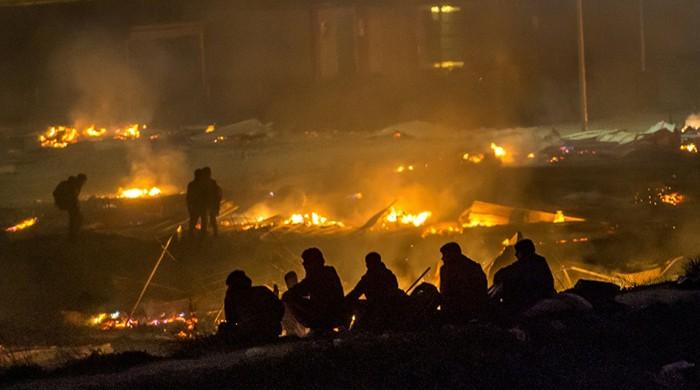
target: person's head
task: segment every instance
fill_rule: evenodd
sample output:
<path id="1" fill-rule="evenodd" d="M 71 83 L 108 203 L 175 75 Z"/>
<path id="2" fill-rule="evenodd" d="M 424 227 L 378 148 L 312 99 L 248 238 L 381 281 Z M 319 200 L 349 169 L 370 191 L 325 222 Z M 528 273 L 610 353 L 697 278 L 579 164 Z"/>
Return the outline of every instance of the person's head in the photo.
<path id="1" fill-rule="evenodd" d="M 211 168 L 207 166 L 201 169 L 203 179 L 210 179 L 212 175 Z"/>
<path id="2" fill-rule="evenodd" d="M 202 177 L 202 169 L 195 169 L 194 174 L 194 179 L 197 180 L 201 179 Z"/>
<path id="3" fill-rule="evenodd" d="M 368 270 L 376 269 L 376 268 L 380 267 L 382 263 L 380 254 L 376 252 L 371 252 L 366 255 L 365 260 L 366 266 Z"/>
<path id="4" fill-rule="evenodd" d="M 535 253 L 535 246 L 532 240 L 528 239 L 524 239 L 519 241 L 515 245 L 515 255 L 517 259 L 521 259 L 526 258 L 530 256 Z"/>
<path id="5" fill-rule="evenodd" d="M 440 251 L 442 255 L 442 260 L 446 262 L 459 258 L 462 254 L 462 250 L 458 243 L 454 242 L 450 242 L 440 247 Z"/>
<path id="6" fill-rule="evenodd" d="M 288 289 L 292 288 L 294 286 L 298 283 L 298 277 L 295 271 L 291 271 L 287 273 L 284 276 L 285 283 Z"/>
<path id="7" fill-rule="evenodd" d="M 244 271 L 240 270 L 235 270 L 229 274 L 226 280 L 226 284 L 229 288 L 234 289 L 244 289 L 252 287 L 252 282 L 250 278 L 246 275 Z"/>
<path id="8" fill-rule="evenodd" d="M 87 180 L 87 176 L 83 173 L 81 173 L 76 176 L 76 179 L 79 184 L 84 184 Z"/>
<path id="9" fill-rule="evenodd" d="M 313 272 L 320 269 L 324 266 L 325 262 L 322 252 L 318 248 L 314 247 L 307 249 L 303 251 L 301 255 L 302 259 L 302 264 L 306 272 Z"/>

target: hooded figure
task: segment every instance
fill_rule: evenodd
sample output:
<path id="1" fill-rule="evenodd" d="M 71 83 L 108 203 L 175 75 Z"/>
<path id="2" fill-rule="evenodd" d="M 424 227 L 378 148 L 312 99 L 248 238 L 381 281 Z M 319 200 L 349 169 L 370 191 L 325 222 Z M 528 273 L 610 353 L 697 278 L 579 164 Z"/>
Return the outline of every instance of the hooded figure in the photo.
<path id="1" fill-rule="evenodd" d="M 443 298 L 441 308 L 447 322 L 458 324 L 463 324 L 476 317 L 482 315 L 486 307 L 488 298 L 487 293 L 487 283 L 486 276 L 479 263 L 474 261 L 463 255 L 460 246 L 453 241 L 442 246 L 440 250 L 444 264 L 440 269 L 440 292 Z"/>
<path id="2" fill-rule="evenodd" d="M 282 303 L 266 286 L 252 286 L 252 282 L 243 271 L 237 270 L 230 273 L 226 280 L 227 290 L 224 303 L 224 309 L 226 322 L 219 325 L 219 332 L 238 341 L 262 341 L 275 339 L 281 333 L 281 322 L 284 310 Z"/>
<path id="3" fill-rule="evenodd" d="M 397 278 L 386 266 L 381 260 L 381 256 L 374 251 L 365 256 L 365 262 L 367 270 L 355 287 L 346 297 L 346 303 L 351 307 L 358 317 L 356 322 L 355 329 L 380 331 L 397 327 L 400 317 L 401 310 L 405 303 L 406 294 L 399 289 Z M 363 294 L 367 300 L 361 306 L 359 299 Z"/>
<path id="4" fill-rule="evenodd" d="M 302 264 L 306 273 L 305 278 L 288 290 L 283 296 L 283 300 L 296 319 L 304 326 L 318 332 L 327 332 L 336 327 L 344 324 L 344 298 L 342 285 L 334 268 L 326 265 L 322 252 L 317 248 L 309 248 L 304 251 L 301 256 L 303 260 Z"/>
<path id="5" fill-rule="evenodd" d="M 508 314 L 516 314 L 521 312 L 543 299 L 549 298 L 555 295 L 553 276 L 545 258 L 535 253 L 535 245 L 531 240 L 526 239 L 517 242 L 515 246 L 515 255 L 517 259 L 514 263 L 496 272 L 494 279 L 494 290 L 498 292 L 493 296 Z"/>

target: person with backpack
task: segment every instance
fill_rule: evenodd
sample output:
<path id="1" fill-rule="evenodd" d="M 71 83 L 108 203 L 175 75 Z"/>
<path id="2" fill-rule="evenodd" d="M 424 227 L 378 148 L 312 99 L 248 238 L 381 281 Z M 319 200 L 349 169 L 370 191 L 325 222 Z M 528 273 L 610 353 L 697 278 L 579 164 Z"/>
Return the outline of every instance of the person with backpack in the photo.
<path id="1" fill-rule="evenodd" d="M 59 210 L 67 211 L 69 219 L 68 228 L 68 233 L 69 239 L 74 240 L 77 238 L 83 223 L 83 216 L 80 210 L 79 200 L 79 196 L 83 186 L 87 180 L 87 176 L 81 173 L 76 176 L 70 176 L 67 180 L 61 181 L 53 191 L 54 203 Z"/>

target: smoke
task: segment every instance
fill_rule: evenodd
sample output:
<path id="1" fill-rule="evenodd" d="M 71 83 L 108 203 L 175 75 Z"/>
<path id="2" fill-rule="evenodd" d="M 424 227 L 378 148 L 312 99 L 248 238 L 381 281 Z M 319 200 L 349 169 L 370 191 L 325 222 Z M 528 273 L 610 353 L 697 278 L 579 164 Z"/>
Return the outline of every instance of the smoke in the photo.
<path id="1" fill-rule="evenodd" d="M 50 70 L 54 78 L 54 99 L 60 99 L 60 103 L 67 104 L 67 116 L 73 126 L 86 127 L 95 124 L 99 126 L 117 126 L 127 123 L 147 123 L 152 119 L 157 95 L 149 85 L 129 63 L 125 42 L 106 35 L 98 31 L 90 31 L 56 49 L 51 60 Z"/>
<path id="2" fill-rule="evenodd" d="M 688 116 L 685 121 L 685 126 L 683 127 L 690 127 L 695 129 L 699 129 L 700 127 L 700 114 L 694 113 Z"/>
<path id="3" fill-rule="evenodd" d="M 127 147 L 127 157 L 130 167 L 130 173 L 128 177 L 123 180 L 122 188 L 150 188 L 155 186 L 160 188 L 162 192 L 166 194 L 177 193 L 181 192 L 181 184 L 187 181 L 189 173 L 186 156 L 184 152 L 172 148 L 160 149 L 156 149 L 149 143 L 130 143 Z"/>

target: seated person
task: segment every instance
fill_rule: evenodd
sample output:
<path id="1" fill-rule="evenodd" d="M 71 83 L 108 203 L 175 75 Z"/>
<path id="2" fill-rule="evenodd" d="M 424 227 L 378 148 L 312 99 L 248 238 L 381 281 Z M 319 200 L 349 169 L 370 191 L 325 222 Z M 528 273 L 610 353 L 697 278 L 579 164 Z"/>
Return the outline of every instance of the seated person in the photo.
<path id="1" fill-rule="evenodd" d="M 456 324 L 464 324 L 472 319 L 483 315 L 488 301 L 486 276 L 480 264 L 470 259 L 462 253 L 460 246 L 455 242 L 450 242 L 440 248 L 444 264 L 440 269 L 440 292 L 444 298 L 440 309 L 446 322 Z"/>
<path id="2" fill-rule="evenodd" d="M 277 297 L 266 286 L 252 286 L 252 282 L 243 271 L 235 270 L 227 277 L 226 282 L 228 287 L 225 298 L 224 308 L 226 321 L 219 325 L 219 333 L 237 341 L 259 341 L 274 340 L 281 333 L 281 321 L 284 311 L 284 307 Z"/>
<path id="3" fill-rule="evenodd" d="M 359 330 L 383 330 L 395 328 L 401 320 L 401 308 L 405 301 L 406 294 L 398 288 L 398 282 L 396 277 L 383 263 L 379 254 L 371 251 L 365 258 L 367 270 L 356 286 L 346 297 L 346 303 L 358 317 L 353 328 Z M 363 294 L 366 299 L 364 305 L 360 305 L 359 299 Z"/>
<path id="4" fill-rule="evenodd" d="M 317 248 L 308 248 L 302 254 L 302 264 L 306 273 L 305 278 L 288 290 L 282 298 L 287 307 L 299 323 L 315 332 L 323 333 L 331 331 L 336 327 L 344 325 L 343 290 L 340 280 L 334 268 L 326 265 L 322 252 Z"/>
<path id="5" fill-rule="evenodd" d="M 514 263 L 498 271 L 494 276 L 493 297 L 501 306 L 507 314 L 518 314 L 543 299 L 550 298 L 555 295 L 553 276 L 545 258 L 535 253 L 535 246 L 531 240 L 526 239 L 517 242 L 515 246 L 515 255 L 517 259 Z"/>

